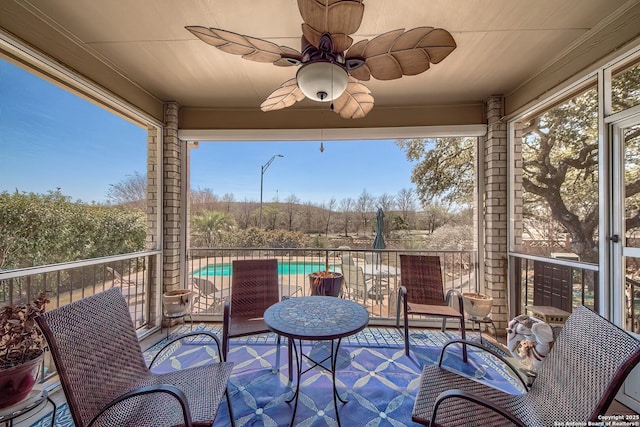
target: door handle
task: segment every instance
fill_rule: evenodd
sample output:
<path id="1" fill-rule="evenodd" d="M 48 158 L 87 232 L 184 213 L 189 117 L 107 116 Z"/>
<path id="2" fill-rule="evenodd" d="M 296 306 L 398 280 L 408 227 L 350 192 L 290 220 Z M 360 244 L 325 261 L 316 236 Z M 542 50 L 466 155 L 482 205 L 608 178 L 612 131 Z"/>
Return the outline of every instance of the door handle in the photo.
<path id="1" fill-rule="evenodd" d="M 614 235 L 609 238 L 612 242 L 617 243 L 620 241 L 619 235 L 615 234 L 617 235 Z"/>

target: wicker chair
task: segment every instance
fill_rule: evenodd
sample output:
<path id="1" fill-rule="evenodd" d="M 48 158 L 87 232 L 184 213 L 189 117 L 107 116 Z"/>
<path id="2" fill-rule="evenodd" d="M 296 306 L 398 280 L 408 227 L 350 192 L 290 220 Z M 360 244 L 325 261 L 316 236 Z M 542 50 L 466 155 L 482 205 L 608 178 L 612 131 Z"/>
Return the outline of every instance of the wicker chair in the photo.
<path id="1" fill-rule="evenodd" d="M 229 349 L 229 339 L 239 337 L 270 332 L 263 319 L 265 309 L 279 301 L 278 267 L 276 259 L 255 259 L 253 260 L 235 260 L 232 264 L 232 276 L 231 301 L 224 302 L 223 325 L 223 353 L 226 359 Z M 276 344 L 280 346 L 280 335 Z M 291 370 L 291 363 L 288 364 Z"/>
<path id="2" fill-rule="evenodd" d="M 119 288 L 113 288 L 42 314 L 36 319 L 47 340 L 75 426 L 137 426 L 212 425 L 218 411 L 221 400 L 226 396 L 231 423 L 233 419 L 227 387 L 233 364 L 222 362 L 161 374 L 152 373 L 147 366 L 124 298 Z M 193 332 L 171 340 L 170 344 L 187 336 L 207 335 L 214 340 L 220 353 L 219 341 L 213 333 Z"/>
<path id="3" fill-rule="evenodd" d="M 504 393 L 494 388 L 450 372 L 440 367 L 444 353 L 449 343 L 442 350 L 439 364 L 425 367 L 421 375 L 420 386 L 413 409 L 413 420 L 425 425 L 446 426 L 476 425 L 480 426 L 489 425 L 493 426 L 512 425 L 531 427 L 561 425 L 572 425 L 577 422 L 598 421 L 598 415 L 605 413 L 628 374 L 640 362 L 640 341 L 585 307 L 580 305 L 570 316 L 537 374 L 536 378 L 528 392 L 518 395 Z M 481 347 L 478 343 L 468 344 Z"/>
<path id="4" fill-rule="evenodd" d="M 404 311 L 404 327 L 405 353 L 409 357 L 409 335 L 408 314 L 442 318 L 442 331 L 444 331 L 447 319 L 458 319 L 460 323 L 460 331 L 462 340 L 466 338 L 465 325 L 462 296 L 457 290 L 450 290 L 444 295 L 440 258 L 438 256 L 406 255 L 400 254 L 401 272 L 401 285 L 398 294 L 396 316 L 396 326 L 399 328 L 401 303 Z M 449 303 L 452 295 L 456 295 L 458 299 L 458 309 L 451 307 Z M 467 362 L 467 355 L 466 346 L 463 346 L 463 360 Z"/>

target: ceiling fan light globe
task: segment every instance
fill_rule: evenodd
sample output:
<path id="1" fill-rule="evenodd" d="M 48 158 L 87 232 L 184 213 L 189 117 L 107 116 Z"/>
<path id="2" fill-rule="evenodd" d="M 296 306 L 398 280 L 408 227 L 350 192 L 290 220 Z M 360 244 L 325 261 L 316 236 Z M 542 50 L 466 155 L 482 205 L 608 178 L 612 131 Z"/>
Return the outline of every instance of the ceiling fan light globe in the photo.
<path id="1" fill-rule="evenodd" d="M 298 86 L 304 95 L 309 99 L 320 102 L 329 102 L 339 97 L 345 91 L 348 80 L 348 75 L 345 69 L 336 64 L 329 62 L 313 62 L 302 66 L 298 71 L 296 77 Z"/>

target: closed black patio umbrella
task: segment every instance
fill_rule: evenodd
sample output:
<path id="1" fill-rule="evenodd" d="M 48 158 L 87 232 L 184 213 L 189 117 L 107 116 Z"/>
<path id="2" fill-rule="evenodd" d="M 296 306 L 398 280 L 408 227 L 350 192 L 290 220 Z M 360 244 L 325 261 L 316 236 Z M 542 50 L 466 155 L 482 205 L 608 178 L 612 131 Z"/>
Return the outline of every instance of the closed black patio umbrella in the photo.
<path id="1" fill-rule="evenodd" d="M 379 208 L 377 212 L 376 219 L 376 235 L 373 244 L 373 249 L 385 249 L 386 246 L 384 240 L 383 236 L 384 224 L 384 214 L 382 208 Z"/>

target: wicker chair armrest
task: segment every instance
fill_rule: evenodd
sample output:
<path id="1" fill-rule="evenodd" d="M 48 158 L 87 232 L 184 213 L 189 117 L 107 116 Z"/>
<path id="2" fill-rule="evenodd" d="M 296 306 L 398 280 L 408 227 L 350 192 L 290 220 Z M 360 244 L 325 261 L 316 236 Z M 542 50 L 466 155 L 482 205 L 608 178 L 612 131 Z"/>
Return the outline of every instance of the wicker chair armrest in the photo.
<path id="1" fill-rule="evenodd" d="M 152 368 L 156 360 L 162 353 L 166 349 L 172 344 L 183 339 L 195 336 L 205 335 L 211 338 L 215 341 L 220 361 L 223 361 L 223 358 L 221 350 L 221 345 L 219 339 L 215 333 L 208 331 L 192 331 L 180 335 L 170 340 L 162 346 L 162 347 L 156 354 L 149 365 L 150 370 Z"/>
<path id="2" fill-rule="evenodd" d="M 176 398 L 181 407 L 185 424 L 185 427 L 189 427 L 192 426 L 191 412 L 187 400 L 186 395 L 181 390 L 174 386 L 169 384 L 157 384 L 159 385 L 148 386 L 139 388 L 126 393 L 111 401 L 89 422 L 88 427 L 90 427 L 107 411 L 114 406 L 125 400 L 142 395 L 157 393 L 163 393 L 168 394 Z"/>
<path id="3" fill-rule="evenodd" d="M 399 286 L 398 293 L 399 296 L 406 296 L 407 294 L 407 290 L 405 286 Z"/>
<path id="4" fill-rule="evenodd" d="M 438 361 L 438 367 L 442 367 L 442 363 L 444 354 L 448 346 L 454 344 L 465 344 L 474 347 L 478 348 L 491 354 L 497 358 L 503 363 L 511 369 L 515 375 L 521 382 L 525 390 L 529 390 L 529 387 L 525 380 L 522 377 L 519 370 L 511 363 L 501 355 L 495 351 L 480 344 L 474 341 L 459 339 L 452 339 L 445 343 L 441 350 L 440 355 Z"/>
<path id="5" fill-rule="evenodd" d="M 520 427 L 528 427 L 512 413 L 503 407 L 494 402 L 469 392 L 457 389 L 450 389 L 439 394 L 435 401 L 429 425 L 436 426 L 435 421 L 440 404 L 449 399 L 461 399 L 473 402 L 493 411 Z"/>

